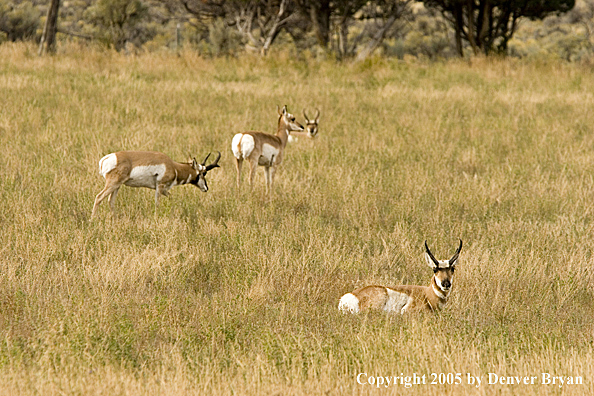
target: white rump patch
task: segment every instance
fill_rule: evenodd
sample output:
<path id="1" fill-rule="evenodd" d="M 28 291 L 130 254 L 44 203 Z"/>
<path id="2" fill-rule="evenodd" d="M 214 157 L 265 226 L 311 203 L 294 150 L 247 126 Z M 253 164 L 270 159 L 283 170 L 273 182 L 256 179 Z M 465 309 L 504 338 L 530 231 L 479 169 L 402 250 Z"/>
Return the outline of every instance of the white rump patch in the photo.
<path id="1" fill-rule="evenodd" d="M 242 159 L 241 149 L 240 145 L 241 139 L 242 141 L 243 134 L 239 133 L 235 135 L 234 136 L 231 143 L 232 147 L 232 151 L 234 155 L 237 159 Z"/>
<path id="2" fill-rule="evenodd" d="M 255 145 L 254 139 L 251 135 L 239 133 L 235 135 L 232 141 L 232 149 L 234 156 L 238 159 L 245 159 L 251 154 L 254 149 Z"/>
<path id="3" fill-rule="evenodd" d="M 117 166 L 117 157 L 115 153 L 111 153 L 101 158 L 99 162 L 100 174 L 105 178 L 107 173 L 108 173 L 112 170 Z"/>
<path id="4" fill-rule="evenodd" d="M 344 313 L 359 313 L 359 299 L 355 295 L 351 293 L 347 293 L 341 297 L 339 302 L 338 309 Z"/>
<path id="5" fill-rule="evenodd" d="M 395 311 L 401 313 L 403 313 L 412 300 L 407 294 L 395 291 L 389 288 L 386 288 L 388 295 L 388 299 L 383 309 L 388 312 Z"/>
<path id="6" fill-rule="evenodd" d="M 277 157 L 279 152 L 278 148 L 275 147 L 269 144 L 263 144 L 262 149 L 262 153 L 258 161 L 259 165 L 269 165 L 271 164 L 272 156 Z"/>
<path id="7" fill-rule="evenodd" d="M 133 168 L 130 174 L 130 179 L 125 182 L 126 185 L 132 187 L 145 187 L 149 188 L 156 189 L 158 182 L 162 179 L 167 167 L 163 164 L 156 165 L 138 166 Z"/>

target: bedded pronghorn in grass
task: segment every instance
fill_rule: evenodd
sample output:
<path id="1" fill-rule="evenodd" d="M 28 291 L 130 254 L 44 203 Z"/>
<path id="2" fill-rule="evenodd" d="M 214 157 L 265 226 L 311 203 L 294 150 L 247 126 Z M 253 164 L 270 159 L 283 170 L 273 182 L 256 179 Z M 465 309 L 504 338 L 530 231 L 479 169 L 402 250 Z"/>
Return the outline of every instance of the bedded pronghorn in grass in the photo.
<path id="1" fill-rule="evenodd" d="M 317 136 L 319 123 L 320 111 L 316 107 L 316 114 L 313 119 L 309 119 L 304 108 L 303 115 L 305 119 L 305 131 L 300 131 L 292 132 L 289 138 L 289 142 L 296 141 L 297 137 L 304 136 L 307 138 L 313 139 Z"/>
<path id="2" fill-rule="evenodd" d="M 356 313 L 369 309 L 376 309 L 403 314 L 409 311 L 423 310 L 434 311 L 440 310 L 446 303 L 450 294 L 455 266 L 462 247 L 462 239 L 460 245 L 450 260 L 437 260 L 431 252 L 425 240 L 426 253 L 425 257 L 429 265 L 434 271 L 430 286 L 402 285 L 390 287 L 382 286 L 367 286 L 343 295 L 339 302 L 338 309 L 344 312 Z"/>
<path id="3" fill-rule="evenodd" d="M 273 184 L 276 167 L 280 165 L 282 161 L 284 152 L 290 133 L 294 131 L 301 131 L 305 128 L 295 120 L 295 116 L 288 112 L 286 105 L 281 110 L 277 109 L 279 116 L 277 132 L 275 135 L 254 131 L 239 133 L 234 136 L 232 142 L 232 150 L 236 161 L 237 175 L 237 186 L 239 187 L 241 183 L 241 174 L 243 161 L 247 160 L 250 165 L 249 183 L 252 185 L 254 176 L 258 165 L 264 166 L 266 179 L 266 190 L 270 191 Z"/>
<path id="4" fill-rule="evenodd" d="M 105 188 L 96 196 L 93 208 L 91 218 L 95 215 L 98 205 L 108 196 L 112 214 L 114 214 L 115 199 L 122 184 L 132 187 L 143 187 L 155 189 L 155 205 L 157 205 L 160 195 L 167 195 L 169 189 L 175 185 L 192 184 L 204 192 L 208 192 L 208 186 L 205 177 L 208 171 L 219 166 L 220 152 L 213 163 L 205 165 L 210 153 L 200 165 L 195 158 L 190 158 L 188 163 L 179 163 L 172 160 L 165 154 L 158 152 L 134 151 L 122 151 L 106 155 L 99 161 L 100 173 L 106 180 Z"/>

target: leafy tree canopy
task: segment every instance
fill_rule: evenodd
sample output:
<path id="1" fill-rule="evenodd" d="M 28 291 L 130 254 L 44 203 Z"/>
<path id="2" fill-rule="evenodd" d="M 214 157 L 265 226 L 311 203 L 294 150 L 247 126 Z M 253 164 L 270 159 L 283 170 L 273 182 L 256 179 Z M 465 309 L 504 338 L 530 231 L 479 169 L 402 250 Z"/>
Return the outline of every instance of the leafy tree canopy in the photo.
<path id="1" fill-rule="evenodd" d="M 495 50 L 504 53 L 507 49 L 507 44 L 517 29 L 517 23 L 520 18 L 525 17 L 533 19 L 541 19 L 551 14 L 566 12 L 572 9 L 575 4 L 575 0 L 423 0 L 425 5 L 440 10 L 453 27 L 455 32 L 457 52 L 463 54 L 462 40 L 467 41 L 474 53 L 484 52 L 488 54 Z"/>

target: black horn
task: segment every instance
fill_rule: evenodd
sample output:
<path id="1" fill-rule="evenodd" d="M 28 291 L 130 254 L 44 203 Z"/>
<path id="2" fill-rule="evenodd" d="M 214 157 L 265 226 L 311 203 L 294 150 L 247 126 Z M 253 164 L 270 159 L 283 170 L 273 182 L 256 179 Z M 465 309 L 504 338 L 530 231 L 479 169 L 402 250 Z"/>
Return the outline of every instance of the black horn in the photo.
<path id="1" fill-rule="evenodd" d="M 221 157 L 221 153 L 219 151 L 218 154 L 216 158 L 213 163 L 212 163 L 207 166 L 206 167 L 206 171 L 208 171 L 216 167 L 220 167 L 218 164 L 219 161 Z M 205 157 L 208 158 L 208 157 L 209 156 Z M 205 161 L 206 163 L 206 158 Z M 210 156 L 210 153 L 209 154 Z"/>
<path id="2" fill-rule="evenodd" d="M 304 108 L 303 110 L 303 114 L 307 124 L 309 122 L 309 118 L 306 114 L 306 112 Z"/>
<path id="3" fill-rule="evenodd" d="M 431 252 L 427 244 L 427 241 L 425 241 L 425 245 L 427 254 L 428 254 L 431 259 L 436 265 L 437 268 L 439 268 L 439 262 L 434 256 Z"/>
<path id="4" fill-rule="evenodd" d="M 316 123 L 318 122 L 320 114 L 320 112 L 318 108 L 316 108 L 316 114 L 314 118 Z"/>
<path id="5" fill-rule="evenodd" d="M 205 166 L 207 159 L 210 157 L 211 153 L 209 153 L 205 158 L 201 164 L 203 166 Z"/>
<path id="6" fill-rule="evenodd" d="M 457 250 L 450 260 L 449 259 L 449 263 L 450 265 L 454 263 L 458 258 L 462 248 L 462 241 L 460 238 L 460 244 Z"/>

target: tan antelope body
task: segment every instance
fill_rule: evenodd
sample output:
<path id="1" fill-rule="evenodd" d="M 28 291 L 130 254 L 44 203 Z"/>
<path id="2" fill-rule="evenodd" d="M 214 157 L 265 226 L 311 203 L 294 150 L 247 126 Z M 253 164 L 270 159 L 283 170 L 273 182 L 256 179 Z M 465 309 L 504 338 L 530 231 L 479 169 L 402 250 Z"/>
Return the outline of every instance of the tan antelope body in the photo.
<path id="1" fill-rule="evenodd" d="M 381 310 L 403 314 L 407 312 L 424 310 L 429 311 L 438 311 L 446 305 L 451 289 L 454 269 L 462 247 L 462 240 L 458 248 L 451 260 L 437 260 L 430 251 L 425 241 L 427 263 L 434 271 L 430 286 L 402 285 L 390 287 L 373 285 L 358 289 L 341 297 L 338 309 L 344 312 L 356 313 L 370 309 Z"/>
<path id="2" fill-rule="evenodd" d="M 170 188 L 177 185 L 192 184 L 198 187 L 201 191 L 206 192 L 208 188 L 205 177 L 208 171 L 219 166 L 220 152 L 214 162 L 209 165 L 204 165 L 210 154 L 207 156 L 202 164 L 197 163 L 196 158 L 190 159 L 190 163 L 179 163 L 172 160 L 166 155 L 160 152 L 138 151 L 121 151 L 106 155 L 99 162 L 100 173 L 106 180 L 105 188 L 96 196 L 93 208 L 91 218 L 95 215 L 98 205 L 109 195 L 110 208 L 113 215 L 115 201 L 119 188 L 123 185 L 155 189 L 155 202 L 157 206 L 160 195 L 167 195 Z"/>
<path id="3" fill-rule="evenodd" d="M 254 176 L 258 165 L 264 166 L 266 179 L 266 188 L 269 192 L 273 184 L 276 167 L 281 164 L 283 157 L 283 153 L 287 143 L 290 133 L 294 131 L 302 131 L 304 128 L 296 121 L 294 116 L 288 112 L 285 105 L 279 113 L 278 127 L 276 135 L 253 131 L 239 133 L 234 136 L 231 146 L 236 161 L 237 175 L 237 185 L 240 186 L 243 161 L 247 160 L 250 165 L 249 183 L 252 185 Z"/>

